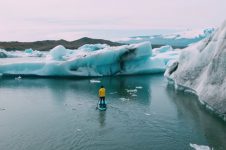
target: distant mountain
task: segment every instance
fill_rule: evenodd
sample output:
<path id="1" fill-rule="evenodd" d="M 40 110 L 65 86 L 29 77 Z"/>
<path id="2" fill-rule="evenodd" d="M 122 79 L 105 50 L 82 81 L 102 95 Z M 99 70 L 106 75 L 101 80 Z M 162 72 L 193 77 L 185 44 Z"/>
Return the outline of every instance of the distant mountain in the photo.
<path id="1" fill-rule="evenodd" d="M 67 48 L 70 49 L 76 49 L 85 44 L 98 44 L 98 43 L 102 44 L 106 44 L 112 46 L 119 46 L 124 44 L 122 44 L 106 40 L 100 39 L 94 39 L 86 37 L 73 41 L 59 40 L 50 40 L 31 42 L 0 42 L 0 49 L 11 50 L 24 50 L 30 48 L 34 49 L 35 50 L 43 51 L 47 51 L 53 48 L 58 45 L 62 45 Z"/>

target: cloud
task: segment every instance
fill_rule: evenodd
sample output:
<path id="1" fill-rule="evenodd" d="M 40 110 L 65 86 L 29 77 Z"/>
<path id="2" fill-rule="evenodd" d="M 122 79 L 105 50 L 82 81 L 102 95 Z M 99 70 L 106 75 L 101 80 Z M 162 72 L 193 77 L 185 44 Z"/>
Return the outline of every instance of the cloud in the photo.
<path id="1" fill-rule="evenodd" d="M 223 14 L 225 13 L 226 7 L 226 0 L 208 0 L 208 4 L 205 0 L 134 0 L 22 0 L 18 1 L 12 0 L 0 1 L 1 8 L 0 11 L 1 24 L 0 22 L 0 40 L 34 40 L 47 37 L 50 38 L 55 36 L 58 37 L 67 37 L 68 39 L 72 39 L 74 35 L 82 36 L 81 31 L 83 33 L 93 35 L 88 30 L 122 30 L 154 29 L 159 28 L 157 29 L 194 28 L 201 28 L 217 26 L 225 19 Z"/>

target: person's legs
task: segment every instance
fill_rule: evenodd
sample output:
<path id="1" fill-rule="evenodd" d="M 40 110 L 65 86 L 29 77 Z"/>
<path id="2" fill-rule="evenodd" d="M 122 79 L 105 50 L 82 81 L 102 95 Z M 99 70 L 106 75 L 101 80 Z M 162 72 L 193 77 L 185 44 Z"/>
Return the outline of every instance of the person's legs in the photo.
<path id="1" fill-rule="evenodd" d="M 100 107 L 104 107 L 103 106 L 104 101 L 103 103 L 103 97 L 100 97 Z"/>
<path id="2" fill-rule="evenodd" d="M 103 99 L 103 106 L 106 107 L 105 98 L 104 96 Z"/>

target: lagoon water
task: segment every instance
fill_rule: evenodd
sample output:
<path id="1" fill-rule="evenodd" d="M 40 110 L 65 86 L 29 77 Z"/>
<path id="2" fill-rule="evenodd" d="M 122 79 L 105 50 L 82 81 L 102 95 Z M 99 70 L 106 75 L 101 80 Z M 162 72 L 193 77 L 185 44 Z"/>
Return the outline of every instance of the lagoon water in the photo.
<path id="1" fill-rule="evenodd" d="M 115 77 L 95 78 L 93 82 L 90 82 L 91 79 L 48 79 L 26 78 L 19 79 L 9 78 L 4 78 L 0 79 L 0 149 L 3 150 L 117 150 L 187 150 L 191 149 L 190 143 L 212 147 L 217 150 L 226 150 L 226 124 L 215 116 L 205 110 L 198 102 L 195 96 L 183 93 L 175 92 L 172 88 L 167 87 L 167 83 L 162 75 L 145 75 L 143 76 L 127 76 Z M 108 110 L 104 112 L 96 110 L 98 88 L 102 83 L 107 89 Z M 95 82 L 95 80 L 101 81 L 101 83 Z"/>

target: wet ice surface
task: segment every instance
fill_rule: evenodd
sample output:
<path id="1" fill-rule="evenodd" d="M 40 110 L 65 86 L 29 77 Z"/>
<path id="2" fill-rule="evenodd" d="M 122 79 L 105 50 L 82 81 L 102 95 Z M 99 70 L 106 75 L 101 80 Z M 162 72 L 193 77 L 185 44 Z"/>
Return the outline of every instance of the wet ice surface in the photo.
<path id="1" fill-rule="evenodd" d="M 226 124 L 200 107 L 195 98 L 196 97 L 181 93 L 175 93 L 171 88 L 167 88 L 166 83 L 161 75 L 147 76 L 132 76 L 109 78 L 99 78 L 95 79 L 105 86 L 107 91 L 107 96 L 108 108 L 105 113 L 95 109 L 97 105 L 99 84 L 92 84 L 89 79 L 45 79 L 23 78 L 19 81 L 14 78 L 0 79 L 0 119 L 0 148 L 4 150 L 41 150 L 68 150 L 72 149 L 89 150 L 112 150 L 116 149 L 131 150 L 140 149 L 144 150 L 155 149 L 172 149 L 176 150 L 187 149 L 193 149 L 190 145 L 190 143 L 207 146 L 211 148 L 223 150 L 226 149 Z M 131 93 L 138 95 L 134 97 Z"/>

